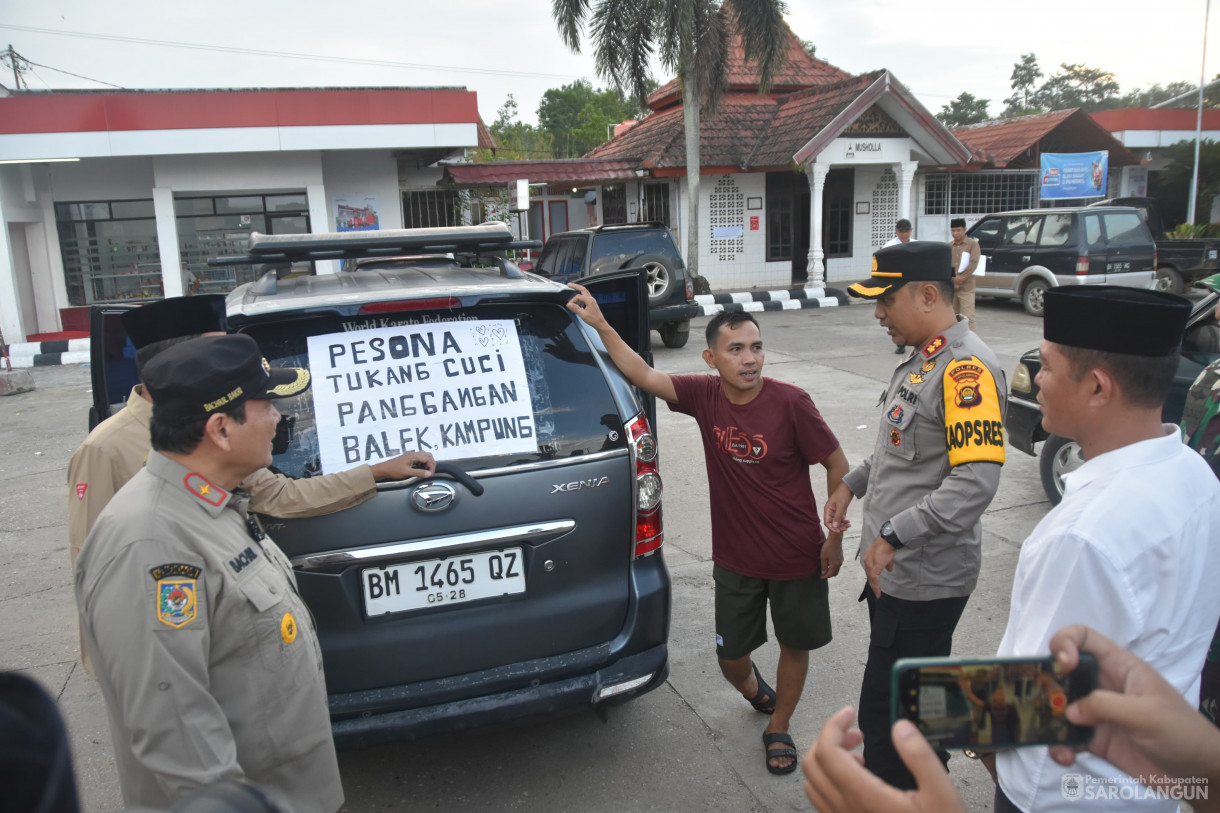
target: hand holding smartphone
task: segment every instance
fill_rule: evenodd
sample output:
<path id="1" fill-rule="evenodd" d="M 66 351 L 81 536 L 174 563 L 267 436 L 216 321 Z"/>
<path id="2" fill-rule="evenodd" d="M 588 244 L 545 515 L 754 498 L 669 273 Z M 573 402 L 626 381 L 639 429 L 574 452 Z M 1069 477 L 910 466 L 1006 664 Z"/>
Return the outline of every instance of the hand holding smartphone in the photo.
<path id="1" fill-rule="evenodd" d="M 1082 652 L 1077 668 L 1068 673 L 1053 657 L 970 659 L 948 658 L 901 659 L 894 665 L 892 675 L 892 720 L 910 719 L 934 747 L 986 751 L 1037 745 L 1059 745 L 1082 746 L 1090 743 L 1095 729 L 1070 723 L 1065 716 L 1066 707 L 1098 687 L 1098 663 L 1092 656 Z"/>

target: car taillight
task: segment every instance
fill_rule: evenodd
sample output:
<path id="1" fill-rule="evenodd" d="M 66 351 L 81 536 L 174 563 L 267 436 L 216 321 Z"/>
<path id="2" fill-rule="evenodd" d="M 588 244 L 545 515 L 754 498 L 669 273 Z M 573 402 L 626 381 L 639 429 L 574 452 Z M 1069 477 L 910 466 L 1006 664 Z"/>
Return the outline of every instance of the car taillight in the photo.
<path id="1" fill-rule="evenodd" d="M 454 297 L 407 300 L 401 300 L 367 303 L 361 306 L 359 310 L 360 314 L 416 310 L 455 309 L 461 307 L 461 301 Z"/>
<path id="2" fill-rule="evenodd" d="M 691 276 L 688 274 L 685 278 L 685 299 L 688 301 L 693 300 L 694 296 L 694 288 Z"/>
<path id="3" fill-rule="evenodd" d="M 662 498 L 662 486 L 657 457 L 657 445 L 646 418 L 642 413 L 627 423 L 626 429 L 634 454 L 637 484 L 636 527 L 634 546 L 634 555 L 638 557 L 651 554 L 663 545 Z"/>
<path id="4" fill-rule="evenodd" d="M 1076 262 L 1076 273 L 1079 275 L 1084 275 L 1089 273 L 1089 259 L 1087 255 L 1079 256 Z"/>

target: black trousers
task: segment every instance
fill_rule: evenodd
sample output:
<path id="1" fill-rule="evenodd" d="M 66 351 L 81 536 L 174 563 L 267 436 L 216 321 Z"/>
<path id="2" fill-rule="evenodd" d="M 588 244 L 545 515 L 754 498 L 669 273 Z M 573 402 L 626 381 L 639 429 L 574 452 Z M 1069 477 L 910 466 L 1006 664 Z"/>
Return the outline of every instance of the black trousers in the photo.
<path id="1" fill-rule="evenodd" d="M 877 599 L 867 583 L 860 600 L 867 600 L 871 624 L 870 642 L 859 702 L 858 723 L 864 738 L 864 760 L 867 768 L 892 786 L 902 789 L 915 789 L 916 783 L 894 749 L 891 738 L 892 667 L 899 658 L 911 657 L 948 656 L 951 652 L 953 634 L 969 597 L 917 601 L 903 600 L 884 594 Z M 941 760 L 948 764 L 949 753 L 940 749 Z"/>

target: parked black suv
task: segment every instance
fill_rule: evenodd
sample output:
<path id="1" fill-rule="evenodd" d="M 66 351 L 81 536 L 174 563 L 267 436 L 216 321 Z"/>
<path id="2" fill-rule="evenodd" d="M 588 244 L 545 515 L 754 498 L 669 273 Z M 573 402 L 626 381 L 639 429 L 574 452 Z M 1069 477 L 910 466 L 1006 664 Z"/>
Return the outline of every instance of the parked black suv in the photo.
<path id="1" fill-rule="evenodd" d="M 1074 441 L 1045 432 L 1037 399 L 1038 387 L 1035 379 L 1041 367 L 1039 350 L 1035 349 L 1023 354 L 1012 377 L 1005 422 L 1005 430 L 1011 445 L 1030 455 L 1035 455 L 1035 444 L 1044 441 L 1040 454 L 1040 472 L 1043 488 L 1052 505 L 1058 504 L 1063 496 L 1063 476 L 1084 463 L 1079 446 Z M 1220 327 L 1215 318 L 1216 305 L 1220 300 L 1220 273 L 1195 284 L 1208 294 L 1193 304 L 1183 341 L 1181 356 L 1170 391 L 1162 410 L 1162 419 L 1169 423 L 1180 423 L 1187 393 L 1191 385 L 1205 366 L 1220 357 Z"/>
<path id="2" fill-rule="evenodd" d="M 1131 207 L 1100 209 L 1084 207 L 1069 207 L 1004 212 L 985 216 L 969 230 L 968 235 L 979 241 L 981 252 L 986 258 L 985 276 L 976 277 L 976 294 L 1021 300 L 1027 312 L 1038 317 L 1043 314 L 1043 295 L 1047 289 L 1063 285 L 1106 284 L 1150 289 L 1155 285 L 1156 249 L 1152 235 L 1140 211 Z"/>
<path id="3" fill-rule="evenodd" d="M 617 269 L 644 268 L 647 272 L 650 329 L 657 329 L 666 347 L 681 348 L 689 339 L 689 320 L 700 312 L 693 300 L 694 291 L 692 282 L 671 232 L 662 222 L 648 222 L 594 227 L 550 235 L 535 266 L 535 271 L 558 281 L 582 281 L 583 277 Z"/>
<path id="4" fill-rule="evenodd" d="M 380 485 L 372 499 L 341 513 L 306 519 L 263 518 L 265 527 L 294 563 L 301 594 L 312 610 L 323 652 L 334 734 L 339 745 L 361 745 L 624 701 L 662 685 L 668 674 L 670 580 L 662 555 L 661 485 L 655 436 L 633 388 L 614 368 L 596 334 L 564 307 L 573 292 L 561 284 L 523 271 L 503 257 L 513 237 L 501 223 L 474 227 L 280 236 L 252 235 L 249 256 L 229 260 L 281 267 L 314 259 L 358 259 L 356 271 L 279 280 L 274 268 L 228 296 L 228 329 L 254 336 L 272 366 L 310 367 L 313 385 L 308 392 L 276 403 L 283 415 L 272 467 L 295 478 L 311 477 L 416 449 L 430 450 L 441 463 L 435 477 Z M 623 336 L 648 355 L 644 272 L 635 269 L 584 280 Z M 123 337 L 94 336 L 98 371 L 116 373 L 126 366 Z M 103 417 L 115 399 L 102 384 L 95 407 Z M 122 327 L 103 312 L 97 324 Z"/>

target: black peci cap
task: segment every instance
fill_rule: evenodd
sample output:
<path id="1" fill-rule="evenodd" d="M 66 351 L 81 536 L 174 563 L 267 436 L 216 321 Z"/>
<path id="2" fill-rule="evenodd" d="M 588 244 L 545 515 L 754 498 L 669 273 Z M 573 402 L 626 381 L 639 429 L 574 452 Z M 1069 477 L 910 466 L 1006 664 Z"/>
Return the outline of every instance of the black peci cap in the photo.
<path id="1" fill-rule="evenodd" d="M 1174 295 L 1155 291 L 1108 285 L 1060 286 L 1047 291 L 1044 297 L 1044 339 L 1056 344 L 1111 353 L 1148 357 L 1167 356 L 1179 348 L 1191 309 L 1189 301 Z"/>
<path id="2" fill-rule="evenodd" d="M 901 218 L 896 222 L 895 231 L 908 231 L 912 230 L 912 225 L 911 221 L 905 218 Z"/>
<path id="3" fill-rule="evenodd" d="M 911 281 L 951 281 L 955 274 L 952 263 L 952 249 L 946 244 L 929 241 L 913 241 L 880 249 L 873 256 L 872 273 L 869 280 L 848 286 L 849 293 L 859 298 L 877 299 Z"/>
<path id="4" fill-rule="evenodd" d="M 220 409 L 246 401 L 289 397 L 300 393 L 309 387 L 310 375 L 307 370 L 296 368 L 271 368 L 263 357 L 255 340 L 243 333 L 223 336 L 202 336 L 174 346 L 157 355 L 144 369 L 144 380 L 159 415 L 182 418 L 205 417 Z"/>
<path id="5" fill-rule="evenodd" d="M 137 349 L 159 341 L 187 336 L 194 336 L 210 332 L 225 332 L 226 326 L 225 294 L 208 294 L 193 296 L 173 297 L 131 309 L 122 314 L 121 321 L 124 329 Z"/>

